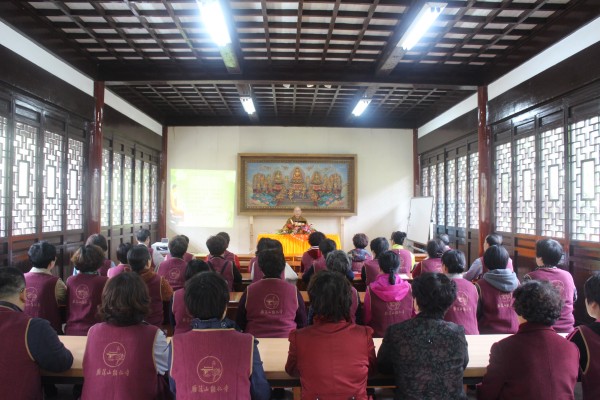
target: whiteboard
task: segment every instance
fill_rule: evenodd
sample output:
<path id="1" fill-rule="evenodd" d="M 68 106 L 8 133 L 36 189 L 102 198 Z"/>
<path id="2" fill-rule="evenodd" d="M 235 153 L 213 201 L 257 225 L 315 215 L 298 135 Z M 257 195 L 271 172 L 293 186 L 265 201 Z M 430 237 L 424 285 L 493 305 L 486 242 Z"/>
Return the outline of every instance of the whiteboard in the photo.
<path id="1" fill-rule="evenodd" d="M 433 197 L 413 197 L 410 201 L 410 210 L 408 218 L 407 235 L 407 239 L 419 243 L 426 244 L 429 239 L 430 226 L 433 207 Z"/>

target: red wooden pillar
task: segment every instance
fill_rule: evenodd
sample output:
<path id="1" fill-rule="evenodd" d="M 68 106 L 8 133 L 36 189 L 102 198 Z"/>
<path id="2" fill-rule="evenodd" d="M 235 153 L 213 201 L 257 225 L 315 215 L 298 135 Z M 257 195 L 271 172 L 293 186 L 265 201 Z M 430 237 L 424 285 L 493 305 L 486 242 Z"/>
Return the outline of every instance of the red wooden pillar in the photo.
<path id="1" fill-rule="evenodd" d="M 418 154 L 418 129 L 413 129 L 413 188 L 414 188 L 413 192 L 413 196 L 417 197 L 421 195 L 422 191 L 421 190 L 420 162 L 420 158 Z"/>
<path id="2" fill-rule="evenodd" d="M 478 105 L 478 144 L 479 166 L 479 254 L 483 255 L 483 244 L 486 236 L 492 232 L 492 191 L 491 150 L 492 146 L 491 139 L 491 132 L 487 125 L 487 107 L 488 99 L 487 86 L 480 86 L 477 91 Z"/>
<path id="3" fill-rule="evenodd" d="M 95 233 L 99 233 L 101 228 L 101 194 L 102 172 L 103 123 L 104 101 L 104 95 L 105 85 L 103 81 L 94 81 L 94 96 L 95 100 L 94 117 L 94 123 L 89 142 L 90 146 L 88 168 L 88 186 L 87 190 L 88 196 L 88 201 L 87 236 Z"/>
<path id="4" fill-rule="evenodd" d="M 162 126 L 162 149 L 160 157 L 159 193 L 159 209 L 158 232 L 159 238 L 163 238 L 167 237 L 166 218 L 167 220 L 167 164 L 168 142 L 168 126 Z"/>

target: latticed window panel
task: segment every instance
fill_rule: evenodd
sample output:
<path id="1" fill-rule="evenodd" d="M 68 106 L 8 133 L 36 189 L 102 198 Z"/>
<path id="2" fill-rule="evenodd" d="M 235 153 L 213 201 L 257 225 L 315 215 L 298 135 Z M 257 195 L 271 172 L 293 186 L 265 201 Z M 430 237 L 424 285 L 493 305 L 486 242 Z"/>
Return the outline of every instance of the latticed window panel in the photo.
<path id="1" fill-rule="evenodd" d="M 63 148 L 63 136 L 47 131 L 44 134 L 44 145 L 43 152 L 44 156 L 43 177 L 44 182 L 43 189 L 43 210 L 42 227 L 44 232 L 53 232 L 62 230 L 62 202 L 63 192 L 62 185 L 63 181 L 62 176 L 63 163 L 64 159 Z"/>
<path id="2" fill-rule="evenodd" d="M 456 226 L 460 228 L 467 228 L 467 202 L 468 198 L 467 189 L 467 156 L 462 156 L 457 159 L 457 221 Z"/>
<path id="3" fill-rule="evenodd" d="M 142 161 L 138 159 L 135 160 L 134 183 L 134 199 L 133 203 L 134 209 L 134 223 L 142 223 Z"/>
<path id="4" fill-rule="evenodd" d="M 447 184 L 446 189 L 446 226 L 455 226 L 456 220 L 455 216 L 456 214 L 456 159 L 446 160 L 446 180 Z"/>
<path id="5" fill-rule="evenodd" d="M 36 233 L 36 220 L 37 202 L 36 195 L 37 179 L 36 175 L 37 143 L 38 128 L 17 121 L 13 143 L 14 150 L 13 169 L 13 182 L 12 186 L 13 194 L 12 217 L 12 232 L 13 236 Z"/>
<path id="6" fill-rule="evenodd" d="M 422 182 L 421 188 L 422 192 L 422 196 L 427 197 L 425 196 L 430 196 L 429 187 L 429 166 L 422 168 L 421 172 Z"/>
<path id="7" fill-rule="evenodd" d="M 569 161 L 571 168 L 570 184 L 571 190 L 571 206 L 572 210 L 571 233 L 572 239 L 596 242 L 600 241 L 600 123 L 600 117 L 596 116 L 569 125 L 571 131 L 570 156 Z"/>
<path id="8" fill-rule="evenodd" d="M 470 229 L 479 229 L 479 158 L 478 153 L 471 153 L 469 156 L 468 174 L 469 178 L 468 184 L 469 198 L 469 225 Z"/>
<path id="9" fill-rule="evenodd" d="M 124 155 L 123 172 L 123 224 L 132 224 L 133 202 L 132 190 L 133 186 L 133 161 L 132 157 Z"/>
<path id="10" fill-rule="evenodd" d="M 511 167 L 512 163 L 511 146 L 511 142 L 496 146 L 495 151 L 496 190 L 496 230 L 504 232 L 512 232 L 512 209 L 511 205 L 512 193 L 512 176 Z"/>
<path id="11" fill-rule="evenodd" d="M 565 176 L 565 163 L 564 159 L 565 153 L 564 132 L 562 126 L 557 128 L 544 131 L 540 133 L 540 147 L 539 151 L 540 157 L 540 212 L 539 219 L 541 223 L 541 235 L 546 236 L 560 238 L 565 238 L 565 224 L 566 218 L 565 211 L 566 199 Z"/>
<path id="12" fill-rule="evenodd" d="M 101 226 L 109 226 L 110 222 L 111 201 L 110 196 L 110 190 L 111 156 L 110 150 L 106 149 L 103 149 L 102 154 L 102 172 L 101 195 Z"/>
<path id="13" fill-rule="evenodd" d="M 112 172 L 112 197 L 111 195 L 112 210 L 111 221 L 113 226 L 120 225 L 122 224 L 122 210 L 123 204 L 122 193 L 123 185 L 121 177 L 122 173 L 123 155 L 119 153 L 113 153 Z"/>
<path id="14" fill-rule="evenodd" d="M 142 222 L 147 223 L 145 222 L 150 222 L 150 194 L 151 190 L 150 183 L 150 164 L 146 162 L 143 162 L 142 179 Z"/>
<path id="15" fill-rule="evenodd" d="M 151 165 L 150 172 L 150 182 L 151 186 L 150 190 L 151 202 L 151 221 L 153 222 L 158 221 L 158 201 L 157 203 L 158 198 L 157 194 L 158 182 L 158 169 L 156 165 Z"/>
<path id="16" fill-rule="evenodd" d="M 438 175 L 437 171 L 438 167 L 438 163 L 430 166 L 430 188 L 429 190 L 430 196 L 434 197 L 433 202 L 432 219 L 434 224 L 438 225 L 437 210 L 437 204 L 438 200 L 437 189 L 437 179 Z"/>
<path id="17" fill-rule="evenodd" d="M 516 193 L 516 233 L 531 234 L 536 234 L 536 193 L 535 138 L 534 134 L 515 141 L 515 163 L 516 169 L 515 173 Z"/>
<path id="18" fill-rule="evenodd" d="M 445 203 L 444 205 L 445 182 L 444 163 L 438 163 L 437 172 L 437 195 L 436 199 L 437 209 L 437 225 L 445 225 Z"/>
<path id="19" fill-rule="evenodd" d="M 7 159 L 8 161 L 7 146 L 8 139 L 7 130 L 7 126 L 8 122 L 7 118 L 0 116 L 0 237 L 7 237 L 7 223 L 6 219 L 8 199 L 7 192 L 7 182 L 8 172 Z"/>
<path id="20" fill-rule="evenodd" d="M 67 161 L 68 165 L 67 178 L 66 221 L 66 229 L 69 230 L 83 229 L 83 182 L 82 175 L 84 168 L 83 142 L 69 138 L 68 143 L 68 148 Z"/>

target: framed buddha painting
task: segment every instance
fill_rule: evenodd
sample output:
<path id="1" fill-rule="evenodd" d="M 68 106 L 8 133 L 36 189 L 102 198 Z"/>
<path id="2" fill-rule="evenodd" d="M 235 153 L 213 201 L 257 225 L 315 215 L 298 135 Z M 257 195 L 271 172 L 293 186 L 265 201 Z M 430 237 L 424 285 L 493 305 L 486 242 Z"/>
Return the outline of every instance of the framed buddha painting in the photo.
<path id="1" fill-rule="evenodd" d="M 287 215 L 295 206 L 314 214 L 336 216 L 347 216 L 356 215 L 356 155 L 338 154 L 334 155 L 314 154 L 271 154 L 239 153 L 238 158 L 238 168 L 239 210 L 240 214 L 257 215 L 264 214 Z"/>

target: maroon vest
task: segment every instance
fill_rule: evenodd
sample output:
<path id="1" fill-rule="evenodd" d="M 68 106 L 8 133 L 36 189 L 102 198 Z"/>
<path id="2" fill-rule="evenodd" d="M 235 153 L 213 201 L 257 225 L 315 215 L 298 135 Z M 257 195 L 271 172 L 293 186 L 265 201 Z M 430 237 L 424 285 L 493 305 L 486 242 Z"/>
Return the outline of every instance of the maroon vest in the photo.
<path id="1" fill-rule="evenodd" d="M 519 325 L 517 315 L 512 306 L 513 302 L 512 292 L 503 292 L 497 289 L 483 279 L 476 283 L 480 289 L 480 296 L 483 314 L 478 323 L 479 330 L 480 334 L 512 334 L 517 332 Z"/>
<path id="2" fill-rule="evenodd" d="M 356 322 L 356 316 L 360 300 L 358 291 L 353 287 L 351 287 L 352 295 L 352 299 L 350 311 L 351 322 L 355 324 Z"/>
<path id="3" fill-rule="evenodd" d="M 411 252 L 407 250 L 403 249 L 393 249 L 391 250 L 399 256 L 400 263 L 400 267 L 398 271 L 399 274 L 407 274 L 411 272 L 412 266 L 412 261 Z"/>
<path id="4" fill-rule="evenodd" d="M 378 260 L 375 259 L 371 260 L 365 261 L 364 265 L 365 269 L 365 282 L 366 286 L 375 281 L 378 275 L 381 273 Z"/>
<path id="5" fill-rule="evenodd" d="M 252 282 L 254 283 L 264 278 L 264 274 L 258 263 L 258 261 L 257 257 L 253 257 L 255 258 L 252 258 L 249 264 L 253 272 L 253 278 Z M 285 281 L 285 270 L 281 272 L 280 278 Z"/>
<path id="6" fill-rule="evenodd" d="M 228 284 L 229 292 L 233 291 L 234 276 L 233 275 L 233 262 L 229 260 L 225 260 L 224 258 L 220 257 L 212 257 L 208 263 L 212 270 L 216 272 L 221 274 Z"/>
<path id="7" fill-rule="evenodd" d="M 147 245 L 150 256 L 151 263 L 151 267 L 153 271 L 156 271 L 156 266 L 154 262 L 154 256 L 153 258 L 154 249 L 150 246 L 148 246 Z"/>
<path id="8" fill-rule="evenodd" d="M 257 282 L 253 283 L 247 288 L 246 297 L 246 311 L 247 321 L 246 332 L 251 334 L 256 337 L 273 338 L 288 338 L 291 330 L 296 329 L 295 317 L 299 306 L 296 286 L 288 284 L 286 281 L 275 278 L 267 278 Z"/>
<path id="9" fill-rule="evenodd" d="M 2 398 L 9 399 L 21 399 L 42 400 L 43 396 L 42 391 L 40 371 L 36 363 L 31 357 L 28 350 L 27 341 L 27 331 L 29 327 L 30 318 L 25 314 L 0 305 L 0 338 L 1 336 L 0 347 L 2 372 L 0 374 L 0 387 L 2 391 Z"/>
<path id="10" fill-rule="evenodd" d="M 62 324 L 59 307 L 56 297 L 56 285 L 59 279 L 58 277 L 42 273 L 34 273 L 30 272 L 25 274 L 26 286 L 26 297 L 24 313 L 30 317 L 38 317 L 48 320 L 53 328 L 58 333 L 62 333 Z"/>
<path id="11" fill-rule="evenodd" d="M 313 266 L 313 273 L 315 274 L 319 272 L 327 269 L 326 262 L 325 258 L 321 257 L 314 261 Z"/>
<path id="12" fill-rule="evenodd" d="M 553 326 L 554 330 L 561 333 L 569 333 L 573 331 L 575 322 L 573 312 L 574 295 L 575 287 L 573 279 L 570 273 L 558 268 L 540 268 L 531 272 L 526 275 L 532 279 L 538 280 L 549 281 L 559 292 L 564 303 L 562 308 L 560 317 Z"/>
<path id="13" fill-rule="evenodd" d="M 309 268 L 314 262 L 316 260 L 321 257 L 321 253 L 319 249 L 315 248 L 316 249 L 310 249 L 303 253 L 303 255 L 301 259 L 301 272 L 303 272 Z"/>
<path id="14" fill-rule="evenodd" d="M 112 399 L 116 400 L 139 399 L 157 399 L 159 388 L 157 370 L 154 362 L 153 349 L 158 327 L 142 324 L 124 327 L 119 327 L 105 323 L 101 323 L 94 326 L 89 330 L 85 352 L 83 359 L 84 385 L 81 399 Z"/>
<path id="15" fill-rule="evenodd" d="M 364 261 L 352 261 L 352 265 L 351 268 L 354 273 L 360 273 L 364 264 L 366 260 Z"/>
<path id="16" fill-rule="evenodd" d="M 598 356 L 600 353 L 600 335 L 596 333 L 591 329 L 584 325 L 580 325 L 578 328 L 588 348 L 588 366 L 586 370 L 581 372 L 581 378 L 583 393 L 583 400 L 595 400 L 600 399 L 600 386 L 597 381 L 600 377 L 600 359 Z"/>
<path id="17" fill-rule="evenodd" d="M 194 255 L 190 253 L 186 252 L 183 256 L 182 259 L 187 263 L 192 260 L 194 259 Z M 165 260 L 167 260 L 173 258 L 170 254 L 168 254 L 165 256 Z"/>
<path id="18" fill-rule="evenodd" d="M 442 266 L 441 259 L 439 258 L 430 258 L 423 260 L 421 263 L 421 273 L 435 272 L 440 273 L 442 272 Z"/>
<path id="19" fill-rule="evenodd" d="M 112 278 L 123 272 L 128 272 L 132 270 L 128 264 L 120 264 L 110 269 L 109 269 L 107 273 L 107 278 Z"/>
<path id="20" fill-rule="evenodd" d="M 107 276 L 108 271 L 111 267 L 112 265 L 112 261 L 109 259 L 105 259 L 102 266 L 98 269 L 98 273 L 102 276 Z"/>
<path id="21" fill-rule="evenodd" d="M 171 258 L 164 261 L 160 265 L 157 274 L 165 278 L 172 288 L 176 290 L 183 288 L 185 283 L 185 272 L 187 264 L 183 259 L 175 258 Z"/>
<path id="22" fill-rule="evenodd" d="M 68 315 L 65 330 L 65 335 L 86 336 L 90 327 L 100 321 L 97 317 L 97 311 L 98 307 L 101 303 L 101 295 L 108 278 L 103 276 L 79 273 L 78 275 L 69 277 L 67 281 L 68 303 Z"/>
<path id="23" fill-rule="evenodd" d="M 467 335 L 478 335 L 479 333 L 477 318 L 477 314 L 478 294 L 475 285 L 469 281 L 461 278 L 452 279 L 456 283 L 457 291 L 457 295 L 456 299 L 445 314 L 444 319 L 457 324 L 463 326 Z"/>
<path id="24" fill-rule="evenodd" d="M 387 302 L 381 299 L 368 287 L 367 288 L 370 294 L 371 304 L 371 319 L 368 325 L 372 327 L 374 331 L 373 337 L 383 337 L 388 327 L 388 326 L 405 321 L 412 317 L 413 305 L 412 291 L 409 289 L 405 297 L 400 301 L 393 301 Z"/>
<path id="25" fill-rule="evenodd" d="M 185 289 L 180 289 L 174 292 L 172 306 L 172 311 L 176 325 L 175 324 L 174 334 L 178 334 L 187 332 L 191 330 L 191 322 L 193 318 L 189 313 L 186 306 L 184 301 Z"/>
<path id="26" fill-rule="evenodd" d="M 161 293 L 161 277 L 158 275 L 154 275 L 147 281 L 145 281 L 149 291 L 150 301 L 150 313 L 145 319 L 145 321 L 154 326 L 161 327 L 164 319 L 163 299 Z"/>
<path id="27" fill-rule="evenodd" d="M 252 335 L 238 332 L 232 329 L 217 330 L 194 330 L 172 337 L 172 356 L 171 375 L 176 383 L 177 393 L 177 400 L 204 399 L 250 399 L 250 378 L 252 371 L 252 366 L 254 342 Z"/>

